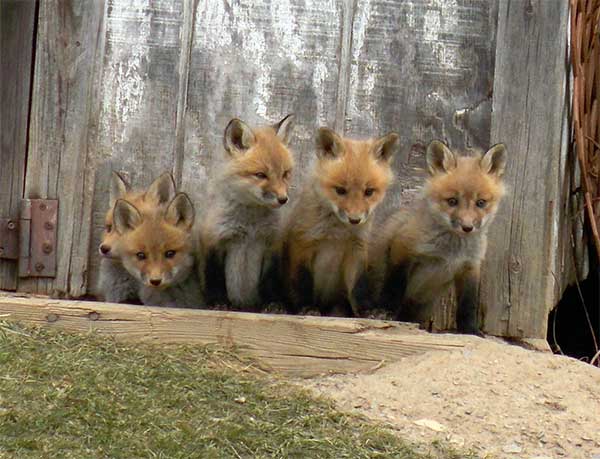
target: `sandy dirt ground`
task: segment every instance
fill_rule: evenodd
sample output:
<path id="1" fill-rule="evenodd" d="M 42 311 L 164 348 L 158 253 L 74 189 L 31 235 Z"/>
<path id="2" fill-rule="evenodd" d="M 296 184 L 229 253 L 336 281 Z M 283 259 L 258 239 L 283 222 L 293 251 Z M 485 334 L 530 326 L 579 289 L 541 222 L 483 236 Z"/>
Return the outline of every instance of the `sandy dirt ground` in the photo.
<path id="1" fill-rule="evenodd" d="M 329 376 L 302 382 L 319 394 L 333 398 L 341 409 L 359 412 L 373 419 L 387 423 L 409 440 L 428 443 L 436 439 L 450 442 L 459 450 L 472 450 L 483 458 L 522 458 L 527 459 L 570 458 L 600 459 L 600 368 L 566 357 L 528 350 L 493 339 L 474 338 L 464 349 L 453 351 L 433 351 L 426 354 L 408 357 L 397 363 L 385 366 L 370 374 Z"/>

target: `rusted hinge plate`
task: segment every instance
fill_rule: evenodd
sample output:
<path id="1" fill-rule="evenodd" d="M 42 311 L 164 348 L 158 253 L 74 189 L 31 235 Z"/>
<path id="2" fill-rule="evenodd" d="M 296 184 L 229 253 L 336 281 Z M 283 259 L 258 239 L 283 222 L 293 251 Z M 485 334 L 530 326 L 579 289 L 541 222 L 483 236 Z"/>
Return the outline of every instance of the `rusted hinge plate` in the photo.
<path id="1" fill-rule="evenodd" d="M 19 253 L 19 244 L 18 221 L 17 219 L 0 218 L 0 259 L 6 259 L 17 260 Z"/>
<path id="2" fill-rule="evenodd" d="M 19 277 L 56 277 L 56 252 L 57 232 L 58 200 L 34 199 L 26 199 L 22 201 L 20 227 Z"/>

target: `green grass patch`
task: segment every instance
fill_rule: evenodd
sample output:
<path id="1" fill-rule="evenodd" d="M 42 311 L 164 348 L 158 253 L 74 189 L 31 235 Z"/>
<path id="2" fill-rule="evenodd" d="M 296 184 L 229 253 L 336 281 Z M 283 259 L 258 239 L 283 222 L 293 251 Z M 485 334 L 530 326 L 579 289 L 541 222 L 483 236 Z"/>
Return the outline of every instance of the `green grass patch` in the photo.
<path id="1" fill-rule="evenodd" d="M 420 453 L 384 428 L 336 411 L 328 401 L 310 397 L 308 393 L 259 373 L 226 351 L 201 347 L 125 345 L 108 338 L 94 335 L 85 336 L 0 324 L 0 457 L 25 459 L 30 458 L 267 458 L 462 458 L 466 457 L 435 446 L 426 454 Z"/>

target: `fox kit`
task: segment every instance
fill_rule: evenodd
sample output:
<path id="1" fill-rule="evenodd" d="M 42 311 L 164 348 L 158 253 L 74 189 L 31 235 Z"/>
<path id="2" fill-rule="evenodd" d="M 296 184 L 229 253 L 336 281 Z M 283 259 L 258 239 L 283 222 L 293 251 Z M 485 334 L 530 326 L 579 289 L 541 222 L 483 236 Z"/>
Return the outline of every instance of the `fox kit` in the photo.
<path id="1" fill-rule="evenodd" d="M 209 209 L 201 231 L 206 257 L 205 281 L 208 289 L 213 291 L 213 302 L 224 300 L 223 295 L 236 307 L 255 308 L 264 300 L 261 290 L 265 274 L 270 268 L 272 256 L 272 246 L 279 226 L 281 207 L 288 202 L 288 191 L 294 162 L 288 144 L 293 124 L 293 115 L 288 115 L 276 124 L 254 129 L 239 119 L 231 119 L 224 132 L 224 146 L 226 153 L 226 162 L 213 184 L 214 198 Z"/>
<path id="2" fill-rule="evenodd" d="M 99 252 L 101 256 L 99 282 L 99 291 L 106 302 L 122 302 L 138 300 L 138 284 L 122 265 L 118 248 L 118 243 L 120 236 L 115 229 L 113 219 L 114 204 L 119 199 L 125 199 L 145 212 L 150 212 L 158 206 L 164 206 L 175 196 L 175 185 L 171 174 L 167 173 L 163 174 L 154 181 L 146 191 L 133 191 L 130 186 L 118 173 L 113 171 L 111 177 L 111 183 L 109 197 L 109 209 L 106 214 L 104 230 L 99 248 Z"/>
<path id="3" fill-rule="evenodd" d="M 361 279 L 367 263 L 368 241 L 373 211 L 383 199 L 393 177 L 391 161 L 398 144 L 398 134 L 392 133 L 378 139 L 360 141 L 343 138 L 330 129 L 320 128 L 317 134 L 316 151 L 317 157 L 313 173 L 306 188 L 294 207 L 284 228 L 282 243 L 282 261 L 287 280 L 291 312 L 296 313 L 301 305 L 316 304 L 324 315 L 334 306 L 350 307 L 353 315 L 360 316 L 359 298 L 364 294 L 365 284 L 356 280 Z"/>
<path id="4" fill-rule="evenodd" d="M 140 300 L 147 305 L 182 307 L 202 307 L 204 302 L 199 280 L 194 269 L 195 263 L 195 248 L 193 243 L 192 230 L 194 222 L 194 208 L 186 193 L 177 193 L 165 209 L 158 208 L 153 212 L 145 212 L 127 200 L 118 199 L 114 208 L 114 226 L 120 237 L 118 245 L 123 266 L 136 281 Z"/>
<path id="5" fill-rule="evenodd" d="M 426 158 L 430 176 L 423 189 L 421 198 L 417 200 L 412 208 L 400 211 L 389 219 L 383 232 L 383 236 L 375 245 L 372 255 L 374 273 L 379 273 L 382 291 L 381 300 L 396 309 L 398 319 L 426 323 L 433 303 L 454 283 L 458 302 L 456 322 L 459 333 L 480 334 L 478 322 L 477 300 L 480 266 L 485 254 L 487 242 L 486 232 L 496 212 L 504 191 L 502 179 L 506 160 L 506 150 L 503 144 L 494 145 L 482 156 L 458 156 L 441 142 L 433 140 L 427 148 Z"/>

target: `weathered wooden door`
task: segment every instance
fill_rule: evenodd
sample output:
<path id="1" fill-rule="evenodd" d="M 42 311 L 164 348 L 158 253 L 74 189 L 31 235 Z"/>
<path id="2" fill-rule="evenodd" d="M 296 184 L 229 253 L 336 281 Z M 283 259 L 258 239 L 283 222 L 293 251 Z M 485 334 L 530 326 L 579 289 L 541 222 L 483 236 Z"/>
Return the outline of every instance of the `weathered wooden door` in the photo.
<path id="1" fill-rule="evenodd" d="M 3 189 L 11 189 L 11 196 L 55 198 L 60 200 L 57 276 L 53 279 L 23 280 L 17 284 L 9 263 L 0 263 L 0 287 L 63 296 L 94 294 L 99 262 L 96 250 L 106 209 L 110 169 L 118 170 L 142 187 L 163 171 L 172 170 L 178 184 L 201 208 L 207 182 L 222 157 L 221 136 L 228 119 L 237 115 L 251 123 L 273 122 L 293 111 L 298 121 L 293 147 L 297 156 L 297 185 L 312 161 L 314 129 L 324 124 L 352 136 L 381 135 L 389 131 L 399 131 L 402 146 L 394 164 L 398 178 L 381 211 L 381 216 L 411 201 L 423 176 L 423 147 L 433 138 L 445 139 L 454 149 L 485 148 L 492 142 L 506 141 L 510 156 L 507 177 L 512 192 L 493 230 L 482 286 L 482 301 L 487 307 L 486 330 L 499 335 L 543 337 L 547 312 L 565 287 L 564 247 L 566 171 L 565 166 L 565 106 L 567 1 L 409 0 L 394 2 L 379 0 L 40 0 L 29 128 L 18 135 L 20 146 L 28 145 L 27 172 L 22 180 L 23 156 L 12 156 L 17 175 L 0 171 Z M 441 328 L 449 326 L 452 315 L 448 308 L 440 308 L 435 318 Z M 10 211 L 14 203 L 3 201 L 0 209 Z M 25 120 L 28 109 L 15 102 Z"/>
<path id="2" fill-rule="evenodd" d="M 23 196 L 23 187 L 27 157 L 27 134 L 32 70 L 34 50 L 34 26 L 36 18 L 36 1 L 4 0 L 0 4 L 0 147 L 0 286 L 0 290 L 16 290 L 18 285 L 18 270 L 16 257 L 18 256 L 18 222 L 20 215 L 20 202 Z"/>

